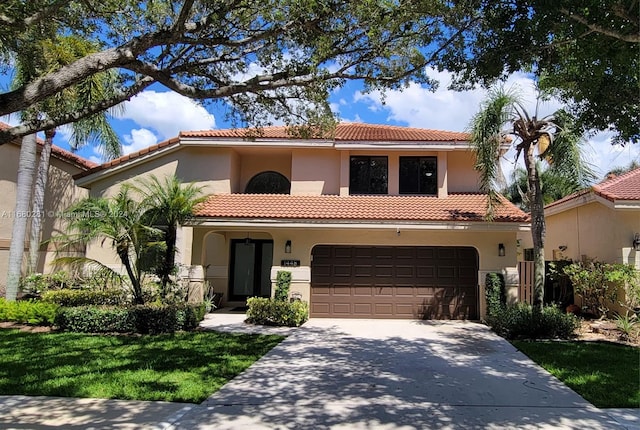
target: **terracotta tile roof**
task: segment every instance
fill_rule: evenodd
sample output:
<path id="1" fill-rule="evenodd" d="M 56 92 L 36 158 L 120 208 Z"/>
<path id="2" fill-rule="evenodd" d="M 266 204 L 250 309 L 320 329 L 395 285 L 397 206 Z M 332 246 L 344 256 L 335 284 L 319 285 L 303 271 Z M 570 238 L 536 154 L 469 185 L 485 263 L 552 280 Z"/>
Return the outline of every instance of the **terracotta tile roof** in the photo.
<path id="1" fill-rule="evenodd" d="M 55 145 L 52 145 L 52 154 L 56 157 L 75 165 L 85 170 L 91 169 L 99 166 L 98 164 L 79 156 L 78 155 L 59 147 Z M 0 130 L 6 130 L 12 127 L 8 124 L 0 122 Z M 43 145 L 44 143 L 42 139 L 38 138 L 37 141 L 39 145 Z M 19 145 L 20 140 L 16 138 L 15 143 Z"/>
<path id="2" fill-rule="evenodd" d="M 409 221 L 437 221 L 480 222 L 484 220 L 487 196 L 482 194 L 461 194 L 451 194 L 446 198 L 427 196 L 340 196 L 330 195 L 310 196 L 261 194 L 223 194 L 210 196 L 200 207 L 195 214 L 199 217 L 245 219 L 310 220 Z M 529 216 L 518 208 L 503 198 L 503 204 L 498 207 L 494 222 L 529 222 Z"/>
<path id="3" fill-rule="evenodd" d="M 339 123 L 333 139 L 336 142 L 352 142 L 356 141 L 385 142 L 467 142 L 470 137 L 468 133 L 412 128 L 396 126 L 355 123 Z M 261 128 L 261 134 L 257 137 L 255 130 L 241 129 L 228 129 L 193 131 L 182 131 L 178 136 L 141 150 L 113 160 L 77 175 L 73 178 L 78 179 L 94 173 L 120 164 L 166 147 L 179 144 L 181 138 L 244 139 L 262 138 L 269 139 L 289 139 L 294 140 L 299 139 L 287 132 L 286 126 L 275 126 Z"/>
<path id="4" fill-rule="evenodd" d="M 612 201 L 619 200 L 640 200 L 640 168 L 636 169 L 621 175 L 604 181 L 593 186 L 593 190 L 600 195 Z"/>
<path id="5" fill-rule="evenodd" d="M 592 193 L 613 202 L 623 200 L 640 201 L 640 168 L 639 168 L 626 173 L 604 181 L 589 188 L 577 192 L 549 204 L 544 208 L 550 208 Z"/>
<path id="6" fill-rule="evenodd" d="M 331 139 L 338 141 L 404 142 L 409 141 L 468 141 L 470 137 L 468 133 L 404 127 L 387 125 L 356 123 L 339 123 L 335 130 L 335 134 Z M 259 135 L 246 129 L 209 130 L 199 131 L 185 131 L 180 133 L 181 137 L 240 138 L 253 137 L 257 138 L 288 139 L 296 140 L 296 137 L 291 135 L 283 125 L 274 127 L 264 127 Z"/>
<path id="7" fill-rule="evenodd" d="M 122 163 L 156 151 L 163 148 L 179 144 L 179 138 L 171 138 L 173 139 L 166 140 L 155 145 L 150 146 L 139 151 L 125 155 L 110 161 L 104 163 L 100 165 L 96 165 L 89 170 L 80 173 L 74 176 L 74 179 L 78 179 L 99 171 L 118 165 Z"/>

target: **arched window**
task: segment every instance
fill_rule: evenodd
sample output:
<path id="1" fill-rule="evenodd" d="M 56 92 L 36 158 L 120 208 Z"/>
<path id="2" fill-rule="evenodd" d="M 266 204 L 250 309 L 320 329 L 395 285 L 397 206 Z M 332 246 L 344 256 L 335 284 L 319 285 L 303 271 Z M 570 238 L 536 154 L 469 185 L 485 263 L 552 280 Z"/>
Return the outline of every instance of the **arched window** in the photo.
<path id="1" fill-rule="evenodd" d="M 273 171 L 268 171 L 259 173 L 249 180 L 244 193 L 253 194 L 289 194 L 290 192 L 291 185 L 288 179 L 280 173 Z"/>

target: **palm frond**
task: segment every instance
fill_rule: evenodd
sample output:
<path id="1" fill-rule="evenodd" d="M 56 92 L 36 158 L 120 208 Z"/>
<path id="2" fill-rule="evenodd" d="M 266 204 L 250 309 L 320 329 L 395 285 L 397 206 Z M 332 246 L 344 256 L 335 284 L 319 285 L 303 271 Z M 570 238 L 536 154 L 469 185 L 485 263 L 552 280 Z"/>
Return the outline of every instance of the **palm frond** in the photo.
<path id="1" fill-rule="evenodd" d="M 487 205 L 487 216 L 490 220 L 493 216 L 495 206 L 500 204 L 497 191 L 501 188 L 500 184 L 505 182 L 501 172 L 500 165 L 501 147 L 507 135 L 504 128 L 513 116 L 514 103 L 519 99 L 514 91 L 505 91 L 503 87 L 497 87 L 490 90 L 487 100 L 482 105 L 480 111 L 472 118 L 470 126 L 471 141 L 476 157 L 474 168 L 479 172 L 480 187 L 483 192 L 487 193 L 489 197 Z"/>

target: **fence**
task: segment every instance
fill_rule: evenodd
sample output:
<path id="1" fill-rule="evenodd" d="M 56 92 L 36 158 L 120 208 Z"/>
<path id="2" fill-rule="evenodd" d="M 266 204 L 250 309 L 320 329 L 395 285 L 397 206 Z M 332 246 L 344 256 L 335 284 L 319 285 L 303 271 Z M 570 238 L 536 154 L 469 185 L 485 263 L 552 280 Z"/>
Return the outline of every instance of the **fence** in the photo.
<path id="1" fill-rule="evenodd" d="M 518 301 L 531 304 L 533 303 L 534 270 L 534 261 L 518 261 L 519 284 L 518 297 Z"/>

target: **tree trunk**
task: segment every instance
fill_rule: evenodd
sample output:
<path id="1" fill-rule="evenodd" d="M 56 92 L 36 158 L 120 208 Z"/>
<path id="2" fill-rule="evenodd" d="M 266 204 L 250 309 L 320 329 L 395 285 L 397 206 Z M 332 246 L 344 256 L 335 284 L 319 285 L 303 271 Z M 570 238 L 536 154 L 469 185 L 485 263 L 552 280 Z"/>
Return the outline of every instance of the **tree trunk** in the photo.
<path id="1" fill-rule="evenodd" d="M 129 251 L 128 248 L 118 249 L 117 252 L 123 265 L 124 265 L 132 285 L 134 304 L 144 304 L 144 298 L 142 292 L 141 286 L 140 279 L 136 274 L 133 269 L 129 255 Z"/>
<path id="2" fill-rule="evenodd" d="M 52 140 L 56 133 L 55 129 L 45 131 L 45 141 L 41 153 L 34 190 L 33 203 L 29 249 L 29 255 L 27 267 L 27 273 L 32 273 L 37 270 L 44 215 L 44 205 L 45 195 L 48 178 Z"/>
<path id="3" fill-rule="evenodd" d="M 161 282 L 162 282 L 162 297 L 165 297 L 167 290 L 167 286 L 170 281 L 170 276 L 173 271 L 175 264 L 175 252 L 177 237 L 177 225 L 168 225 L 165 238 L 166 249 L 165 252 L 165 258 L 163 264 L 163 270 Z"/>
<path id="4" fill-rule="evenodd" d="M 534 276 L 533 299 L 533 305 L 535 309 L 541 310 L 543 306 L 544 300 L 545 267 L 544 248 L 544 243 L 546 231 L 546 226 L 544 214 L 544 204 L 539 175 L 537 169 L 532 143 L 527 147 L 525 162 L 528 177 L 529 195 L 531 210 L 531 229 L 534 251 Z"/>
<path id="5" fill-rule="evenodd" d="M 32 134 L 24 137 L 22 141 L 17 176 L 17 182 L 15 210 L 13 214 L 13 225 L 7 273 L 6 290 L 6 299 L 9 301 L 15 301 L 18 295 L 19 285 L 24 255 L 25 241 L 29 212 L 31 204 L 31 199 L 35 168 L 37 159 L 37 144 L 36 135 Z"/>

